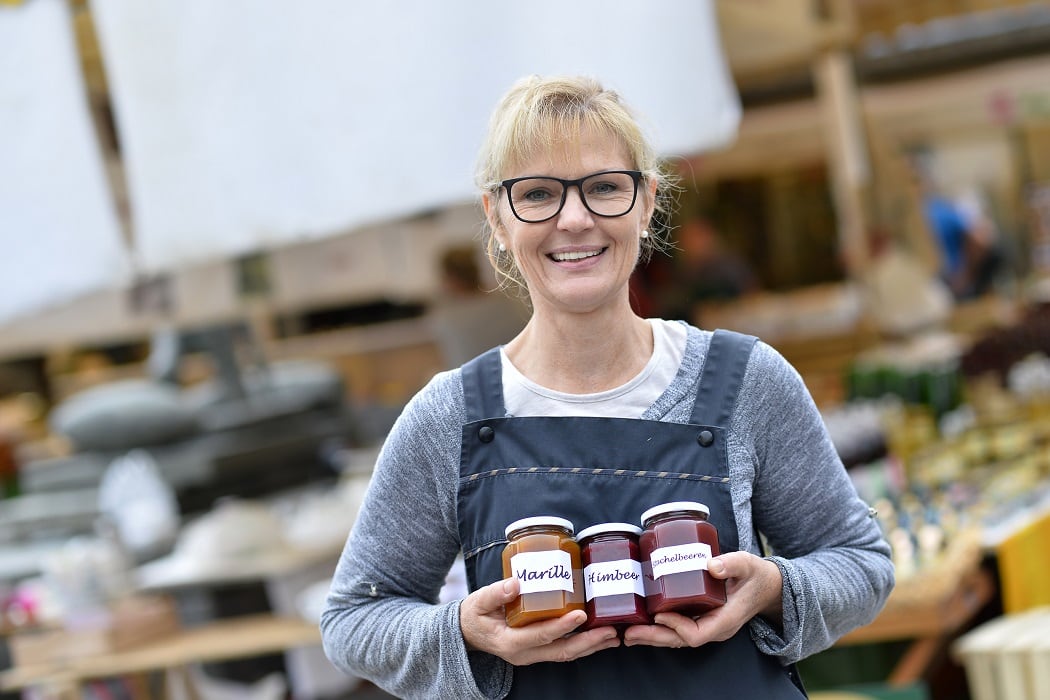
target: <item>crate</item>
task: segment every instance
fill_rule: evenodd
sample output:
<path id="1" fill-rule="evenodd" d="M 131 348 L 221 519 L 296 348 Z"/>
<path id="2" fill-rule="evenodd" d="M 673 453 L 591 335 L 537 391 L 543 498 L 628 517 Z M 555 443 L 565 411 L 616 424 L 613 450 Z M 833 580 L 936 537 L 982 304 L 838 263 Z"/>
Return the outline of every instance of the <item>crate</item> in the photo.
<path id="1" fill-rule="evenodd" d="M 1050 606 L 1016 614 L 1001 616 L 978 627 L 958 639 L 952 647 L 953 656 L 963 664 L 973 700 L 1050 700 L 1050 639 L 1046 633 L 1050 628 Z"/>
<path id="2" fill-rule="evenodd" d="M 40 628 L 20 631 L 7 638 L 14 667 L 22 666 L 60 663 L 71 659 L 90 657 L 133 648 L 143 643 L 167 636 L 181 628 L 175 603 L 169 596 L 155 595 L 139 595 L 113 602 L 94 623 L 76 629 L 58 628 Z"/>

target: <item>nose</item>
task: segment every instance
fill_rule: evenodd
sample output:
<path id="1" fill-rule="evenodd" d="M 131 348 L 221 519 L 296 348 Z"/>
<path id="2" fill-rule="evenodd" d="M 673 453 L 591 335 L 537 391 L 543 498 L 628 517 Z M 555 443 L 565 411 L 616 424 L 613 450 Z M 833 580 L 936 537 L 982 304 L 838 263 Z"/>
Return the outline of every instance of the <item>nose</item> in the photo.
<path id="1" fill-rule="evenodd" d="M 558 216 L 558 228 L 571 231 L 584 229 L 593 225 L 593 219 L 591 213 L 584 204 L 579 183 L 569 188 L 565 195 L 565 202 Z"/>

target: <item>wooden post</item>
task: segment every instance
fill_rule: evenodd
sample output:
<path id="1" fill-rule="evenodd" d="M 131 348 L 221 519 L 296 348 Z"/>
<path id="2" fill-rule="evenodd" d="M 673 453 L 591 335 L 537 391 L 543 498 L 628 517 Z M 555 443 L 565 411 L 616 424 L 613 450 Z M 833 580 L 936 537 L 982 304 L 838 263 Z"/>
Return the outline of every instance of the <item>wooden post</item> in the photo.
<path id="1" fill-rule="evenodd" d="M 850 47 L 856 37 L 858 21 L 852 0 L 830 0 L 826 6 L 827 16 L 822 18 L 821 39 L 812 67 L 818 100 L 822 107 L 834 204 L 838 219 L 839 247 L 847 273 L 853 279 L 864 275 L 869 263 L 868 218 L 865 196 L 871 177 L 864 124 L 859 103 Z"/>
<path id="2" fill-rule="evenodd" d="M 870 171 L 864 127 L 859 106 L 851 56 L 845 46 L 831 46 L 821 50 L 815 61 L 813 70 L 818 98 L 822 107 L 827 142 L 833 199 L 838 219 L 839 244 L 848 275 L 852 277 L 862 276 L 868 267 L 869 255 L 867 237 L 868 223 L 864 195 L 870 179 Z"/>

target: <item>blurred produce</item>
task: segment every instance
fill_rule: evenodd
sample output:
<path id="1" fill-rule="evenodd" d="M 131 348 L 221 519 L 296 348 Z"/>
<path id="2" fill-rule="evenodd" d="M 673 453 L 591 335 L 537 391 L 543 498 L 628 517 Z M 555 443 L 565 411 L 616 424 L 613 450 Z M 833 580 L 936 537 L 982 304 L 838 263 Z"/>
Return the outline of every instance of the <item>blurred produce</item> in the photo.
<path id="1" fill-rule="evenodd" d="M 1027 523 L 1050 512 L 1050 359 L 1031 342 L 1022 350 L 1006 352 L 1008 344 L 985 339 L 983 348 L 998 348 L 994 353 L 953 353 L 951 344 L 940 341 L 880 347 L 859 357 L 847 374 L 851 401 L 825 414 L 829 430 L 860 494 L 878 513 L 879 524 L 892 547 L 899 585 L 892 598 L 899 604 L 920 599 L 934 600 L 952 590 L 964 570 L 976 568 L 983 551 L 993 550 Z M 1006 329 L 1008 337 L 1035 339 L 1042 336 L 1028 327 Z M 974 358 L 989 360 L 979 366 L 995 371 L 968 374 L 959 358 L 964 356 L 971 371 L 978 366 Z M 866 462 L 856 456 L 865 454 L 875 455 Z"/>
<path id="2" fill-rule="evenodd" d="M 1050 354 L 1050 304 L 1039 304 L 1025 311 L 1019 321 L 1005 328 L 995 328 L 976 340 L 961 358 L 961 370 L 966 377 L 977 377 L 984 374 L 992 374 L 1004 381 L 1011 367 L 1033 354 L 1040 353 L 1045 355 Z"/>
<path id="3" fill-rule="evenodd" d="M 937 418 L 960 405 L 963 400 L 963 382 L 959 367 L 961 343 L 952 335 L 931 332 L 907 341 L 881 345 L 857 356 L 847 369 L 845 382 L 848 399 L 875 399 L 887 396 L 896 396 L 907 404 L 928 407 Z"/>

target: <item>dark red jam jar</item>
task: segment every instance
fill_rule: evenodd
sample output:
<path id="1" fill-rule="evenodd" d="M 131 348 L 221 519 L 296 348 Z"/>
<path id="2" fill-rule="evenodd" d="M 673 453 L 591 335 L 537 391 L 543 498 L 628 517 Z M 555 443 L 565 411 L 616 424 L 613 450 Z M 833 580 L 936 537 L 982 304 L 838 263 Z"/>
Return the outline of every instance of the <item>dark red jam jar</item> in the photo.
<path id="1" fill-rule="evenodd" d="M 725 581 L 711 577 L 707 570 L 707 563 L 711 558 L 720 554 L 717 532 L 714 526 L 708 522 L 709 509 L 703 503 L 682 501 L 656 505 L 643 513 L 641 519 L 644 530 L 640 538 L 640 546 L 648 612 L 652 615 L 671 611 L 690 616 L 697 616 L 726 603 Z"/>
<path id="2" fill-rule="evenodd" d="M 642 529 L 630 524 L 613 522 L 594 525 L 584 529 L 575 537 L 581 548 L 587 619 L 580 629 L 584 630 L 604 626 L 614 626 L 621 631 L 630 625 L 651 623 L 651 616 L 647 613 L 638 539 Z"/>

